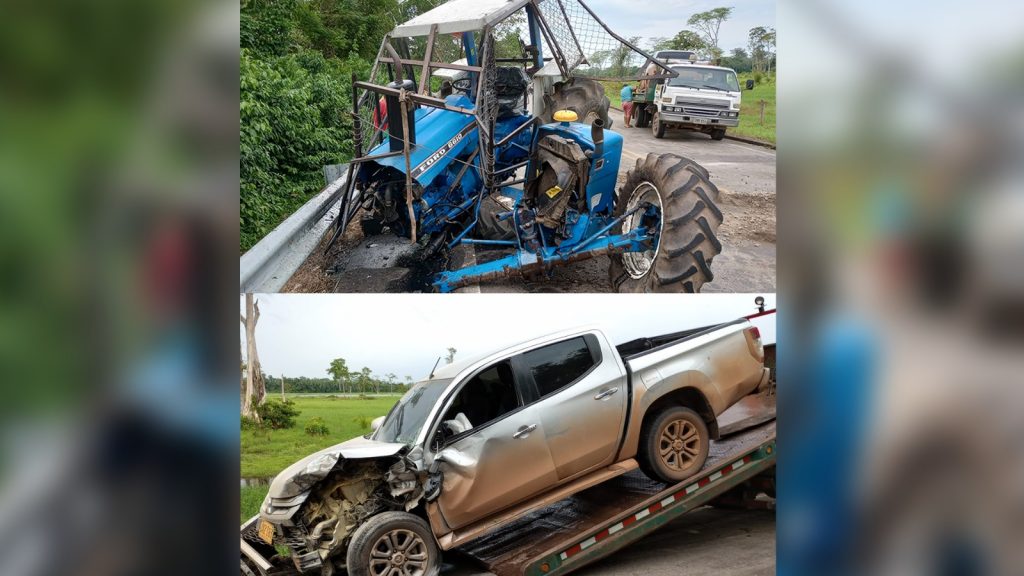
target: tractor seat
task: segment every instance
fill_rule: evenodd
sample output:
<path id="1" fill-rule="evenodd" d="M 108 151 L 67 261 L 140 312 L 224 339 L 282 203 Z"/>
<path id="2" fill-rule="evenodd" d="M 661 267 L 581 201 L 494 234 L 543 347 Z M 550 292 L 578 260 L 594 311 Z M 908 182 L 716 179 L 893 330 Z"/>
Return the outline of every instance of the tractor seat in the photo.
<path id="1" fill-rule="evenodd" d="M 521 67 L 511 66 L 502 66 L 496 68 L 495 90 L 497 95 L 499 106 L 498 118 L 525 113 L 526 105 L 526 96 L 530 84 L 530 80 L 526 73 Z"/>

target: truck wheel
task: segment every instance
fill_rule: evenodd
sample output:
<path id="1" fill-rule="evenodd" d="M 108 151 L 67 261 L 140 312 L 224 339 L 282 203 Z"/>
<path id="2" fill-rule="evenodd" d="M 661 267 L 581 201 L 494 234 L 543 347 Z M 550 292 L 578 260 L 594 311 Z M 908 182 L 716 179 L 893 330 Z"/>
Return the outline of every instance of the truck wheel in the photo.
<path id="1" fill-rule="evenodd" d="M 616 200 L 615 215 L 620 215 L 641 202 L 649 202 L 660 207 L 660 222 L 645 222 L 641 211 L 623 222 L 620 232 L 624 234 L 642 225 L 660 227 L 660 233 L 652 248 L 644 252 L 627 252 L 612 255 L 609 271 L 612 287 L 618 292 L 699 292 L 702 286 L 714 278 L 710 267 L 712 260 L 723 248 L 716 235 L 724 216 L 716 204 L 719 194 L 717 187 L 710 182 L 707 170 L 692 160 L 673 154 L 648 154 L 647 158 L 638 160 L 635 167 L 629 171 Z"/>
<path id="2" fill-rule="evenodd" d="M 349 576 L 387 576 L 392 573 L 406 576 L 430 576 L 438 572 L 440 564 L 440 553 L 429 525 L 420 517 L 405 512 L 389 511 L 371 517 L 355 531 L 349 544 L 346 562 Z"/>
<path id="3" fill-rule="evenodd" d="M 710 134 L 712 140 L 719 141 L 723 139 L 726 133 L 726 129 L 714 129 Z"/>
<path id="4" fill-rule="evenodd" d="M 700 416 L 691 409 L 679 406 L 670 406 L 655 417 L 652 421 L 645 423 L 641 437 L 639 456 L 640 466 L 644 473 L 653 479 L 668 483 L 680 482 L 698 472 L 704 464 L 709 452 L 709 434 L 706 424 Z"/>
<path id="5" fill-rule="evenodd" d="M 665 126 L 660 121 L 660 117 L 659 112 L 655 111 L 652 118 L 651 123 L 652 133 L 655 138 L 660 139 L 664 137 L 665 133 Z"/>
<path id="6" fill-rule="evenodd" d="M 553 114 L 559 110 L 573 110 L 578 116 L 579 122 L 590 124 L 597 118 L 602 119 L 605 128 L 611 128 L 611 123 L 608 113 L 610 103 L 601 84 L 589 79 L 580 77 L 574 77 L 567 81 L 556 83 L 553 95 L 549 97 L 545 96 L 546 109 L 544 116 L 547 123 L 553 122 Z"/>

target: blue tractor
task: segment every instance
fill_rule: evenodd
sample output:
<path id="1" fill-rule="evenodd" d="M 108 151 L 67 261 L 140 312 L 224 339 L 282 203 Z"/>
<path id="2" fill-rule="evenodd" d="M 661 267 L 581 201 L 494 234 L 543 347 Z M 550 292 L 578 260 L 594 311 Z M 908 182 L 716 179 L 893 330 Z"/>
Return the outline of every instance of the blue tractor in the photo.
<path id="1" fill-rule="evenodd" d="M 623 138 L 609 129 L 608 100 L 596 78 L 617 82 L 674 76 L 674 72 L 614 33 L 580 0 L 451 0 L 395 28 L 384 40 L 369 81 L 353 80 L 353 113 L 356 155 L 340 193 L 340 217 L 330 244 L 357 218 L 364 235 L 396 234 L 418 244 L 422 259 L 441 262 L 429 283 L 440 293 L 498 278 L 542 276 L 563 265 L 605 254 L 611 256 L 610 281 L 618 292 L 696 292 L 713 278 L 710 265 L 722 248 L 716 234 L 723 217 L 716 204 L 719 193 L 703 166 L 674 154 L 650 154 L 638 160 L 616 193 Z M 446 256 L 459 246 L 483 246 L 488 257 L 464 267 L 450 266 Z"/>

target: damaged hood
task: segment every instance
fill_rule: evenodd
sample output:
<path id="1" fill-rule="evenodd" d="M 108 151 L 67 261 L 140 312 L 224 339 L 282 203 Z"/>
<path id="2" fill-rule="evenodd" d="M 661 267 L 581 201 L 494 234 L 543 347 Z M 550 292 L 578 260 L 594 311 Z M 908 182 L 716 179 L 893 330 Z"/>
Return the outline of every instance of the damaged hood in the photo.
<path id="1" fill-rule="evenodd" d="M 298 461 L 279 473 L 270 485 L 268 497 L 274 499 L 290 499 L 308 491 L 311 487 L 326 476 L 342 458 L 350 460 L 383 458 L 396 455 L 407 446 L 403 444 L 382 442 L 358 437 L 322 450 Z"/>

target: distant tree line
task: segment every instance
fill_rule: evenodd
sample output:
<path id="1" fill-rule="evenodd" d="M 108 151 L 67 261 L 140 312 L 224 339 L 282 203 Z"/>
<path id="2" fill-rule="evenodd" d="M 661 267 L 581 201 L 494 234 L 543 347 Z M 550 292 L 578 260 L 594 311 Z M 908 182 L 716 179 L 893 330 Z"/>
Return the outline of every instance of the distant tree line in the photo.
<path id="1" fill-rule="evenodd" d="M 295 393 L 352 394 L 403 393 L 408 390 L 411 384 L 411 377 L 402 383 L 396 378 L 370 376 L 365 377 L 359 372 L 356 377 L 344 382 L 339 382 L 327 377 L 320 378 L 264 375 L 267 386 L 267 394 L 270 398 L 279 393 L 282 377 L 286 395 Z"/>

